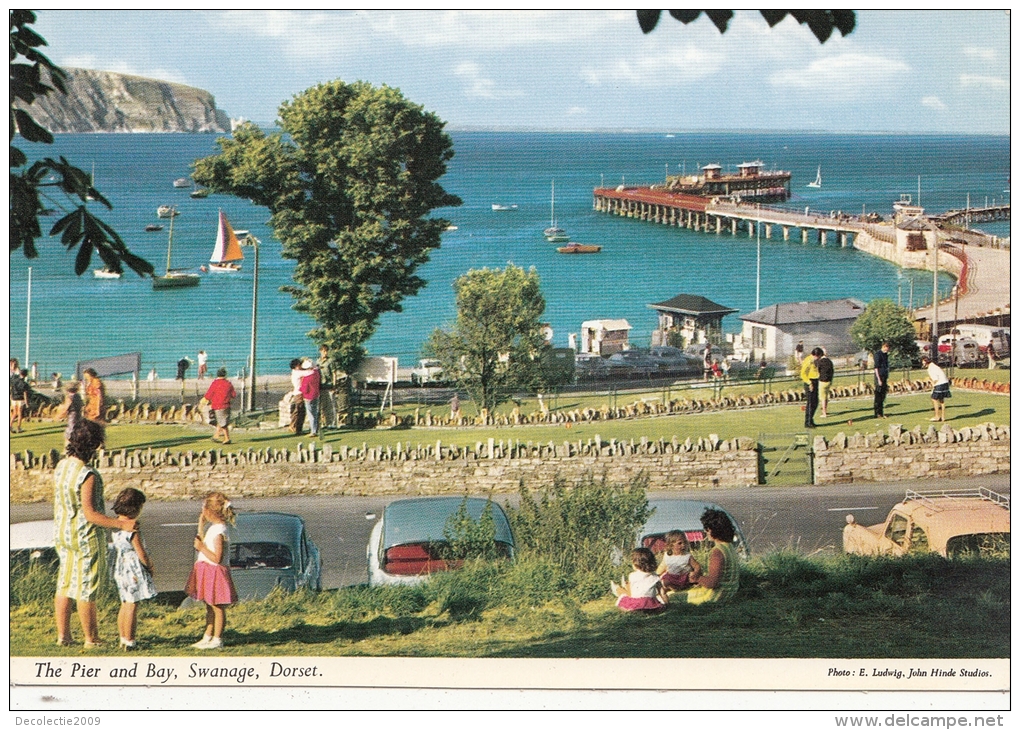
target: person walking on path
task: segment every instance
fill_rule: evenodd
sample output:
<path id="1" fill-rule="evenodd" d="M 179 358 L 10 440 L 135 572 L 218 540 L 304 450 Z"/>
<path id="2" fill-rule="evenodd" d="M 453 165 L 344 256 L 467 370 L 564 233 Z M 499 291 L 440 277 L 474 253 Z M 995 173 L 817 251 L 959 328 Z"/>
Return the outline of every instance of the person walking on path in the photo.
<path id="1" fill-rule="evenodd" d="M 201 381 L 207 373 L 207 362 L 208 358 L 207 353 L 203 350 L 199 350 L 197 354 L 197 363 L 198 367 L 197 378 Z"/>
<path id="2" fill-rule="evenodd" d="M 10 412 L 10 433 L 22 433 L 22 421 L 28 409 L 28 399 L 29 387 L 25 375 L 25 371 L 13 370 L 10 375 L 9 388 Z"/>
<path id="3" fill-rule="evenodd" d="M 926 367 L 929 377 L 934 385 L 931 396 L 934 410 L 934 417 L 929 420 L 935 422 L 945 422 L 945 400 L 951 398 L 950 381 L 943 369 L 925 356 L 922 360 L 922 365 Z"/>
<path id="4" fill-rule="evenodd" d="M 997 361 L 997 354 L 994 347 L 994 340 L 989 340 L 987 347 L 988 369 L 992 370 L 996 369 Z"/>
<path id="5" fill-rule="evenodd" d="M 216 429 L 213 437 L 213 441 L 219 441 L 222 435 L 222 444 L 230 444 L 229 427 L 231 412 L 231 402 L 237 395 L 234 387 L 227 378 L 227 368 L 220 368 L 217 372 L 216 377 L 210 385 L 204 397 L 208 401 L 213 412 Z"/>
<path id="6" fill-rule="evenodd" d="M 827 409 L 829 397 L 829 393 L 834 376 L 834 365 L 825 352 L 824 349 L 818 348 L 822 354 L 815 363 L 819 373 L 819 404 L 821 411 L 821 415 L 824 419 L 828 417 Z"/>
<path id="7" fill-rule="evenodd" d="M 105 515 L 103 481 L 98 471 L 88 465 L 105 439 L 103 425 L 82 418 L 76 425 L 67 444 L 65 457 L 58 463 L 54 472 L 54 544 L 59 560 L 54 606 L 58 645 L 67 646 L 72 643 L 70 625 L 72 602 L 76 603 L 83 632 L 85 649 L 102 645 L 99 635 L 95 600 L 108 576 L 106 568 L 107 529 L 117 529 L 133 533 L 138 525 L 134 519 L 117 520 Z"/>
<path id="8" fill-rule="evenodd" d="M 884 404 L 888 391 L 889 361 L 888 354 L 890 350 L 890 342 L 883 342 L 879 350 L 874 352 L 874 376 L 875 380 L 874 395 L 874 415 L 876 419 L 885 419 Z"/>
<path id="9" fill-rule="evenodd" d="M 104 423 L 105 403 L 105 388 L 96 371 L 91 368 L 86 368 L 83 373 L 84 397 L 84 408 L 82 414 L 86 419 L 100 423 Z"/>
<path id="10" fill-rule="evenodd" d="M 801 364 L 800 377 L 804 384 L 805 394 L 805 428 L 815 428 L 814 416 L 818 406 L 819 382 L 819 371 L 815 361 L 822 352 L 820 348 L 815 348 L 809 355 L 805 356 Z"/>
<path id="11" fill-rule="evenodd" d="M 177 373 L 175 379 L 184 382 L 186 377 L 186 373 L 189 368 L 192 361 L 188 356 L 183 356 L 177 363 Z"/>
<path id="12" fill-rule="evenodd" d="M 235 524 L 235 515 L 230 502 L 222 492 L 211 492 L 204 501 L 194 545 L 198 556 L 186 585 L 186 593 L 195 600 L 206 603 L 206 622 L 204 636 L 192 647 L 205 650 L 218 649 L 223 646 L 222 637 L 226 623 L 226 608 L 237 601 L 238 596 L 230 573 L 227 526 Z"/>
<path id="13" fill-rule="evenodd" d="M 137 603 L 157 596 L 153 579 L 152 566 L 137 522 L 146 500 L 144 493 L 132 488 L 124 488 L 112 505 L 118 521 L 136 520 L 134 532 L 119 529 L 112 532 L 111 537 L 116 556 L 115 566 L 113 574 L 121 601 L 121 607 L 117 617 L 120 637 L 120 646 L 126 651 L 134 650 L 136 646 L 137 616 Z"/>
<path id="14" fill-rule="evenodd" d="M 310 432 L 310 437 L 315 438 L 319 436 L 319 400 L 321 381 L 321 375 L 319 370 L 308 358 L 302 362 L 302 369 L 309 372 L 301 379 L 300 392 L 305 404 L 305 410 L 308 417 Z"/>

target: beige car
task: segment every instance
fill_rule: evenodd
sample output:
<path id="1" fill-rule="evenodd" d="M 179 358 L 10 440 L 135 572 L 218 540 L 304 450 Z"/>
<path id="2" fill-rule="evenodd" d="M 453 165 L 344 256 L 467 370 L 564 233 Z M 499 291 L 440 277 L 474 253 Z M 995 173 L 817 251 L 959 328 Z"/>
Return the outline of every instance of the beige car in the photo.
<path id="1" fill-rule="evenodd" d="M 986 550 L 1009 551 L 1010 529 L 1010 498 L 984 488 L 980 489 L 907 491 L 904 500 L 893 507 L 884 523 L 868 527 L 858 524 L 852 514 L 846 517 L 847 524 L 843 531 L 844 552 L 866 555 L 903 555 L 909 552 L 936 552 L 945 557 Z"/>

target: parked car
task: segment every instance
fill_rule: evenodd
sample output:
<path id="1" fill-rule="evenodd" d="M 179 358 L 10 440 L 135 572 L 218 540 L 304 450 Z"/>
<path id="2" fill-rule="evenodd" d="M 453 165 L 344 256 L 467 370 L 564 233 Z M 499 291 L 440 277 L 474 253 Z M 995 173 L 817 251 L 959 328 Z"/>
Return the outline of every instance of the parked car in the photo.
<path id="1" fill-rule="evenodd" d="M 398 585 L 413 585 L 427 580 L 431 574 L 461 567 L 459 562 L 444 559 L 443 554 L 447 542 L 444 531 L 450 518 L 464 505 L 471 519 L 478 520 L 490 503 L 495 527 L 495 546 L 499 556 L 512 559 L 515 549 L 515 543 L 507 517 L 499 505 L 486 499 L 474 497 L 423 497 L 397 500 L 389 504 L 372 530 L 367 548 L 369 584 L 373 586 Z"/>
<path id="2" fill-rule="evenodd" d="M 56 564 L 58 560 L 54 545 L 54 523 L 52 519 L 10 524 L 10 567 L 14 567 L 37 561 L 41 564 Z"/>
<path id="3" fill-rule="evenodd" d="M 954 364 L 961 367 L 970 366 L 986 363 L 986 355 L 982 353 L 978 342 L 972 338 L 948 334 L 939 338 L 939 364 Z M 955 345 L 955 357 L 954 354 L 954 343 Z"/>
<path id="4" fill-rule="evenodd" d="M 237 513 L 236 524 L 229 534 L 229 562 L 232 577 L 240 600 L 264 599 L 277 585 L 287 592 L 305 588 L 315 591 L 321 590 L 321 562 L 320 551 L 308 535 L 303 518 L 296 515 L 272 512 Z"/>
<path id="5" fill-rule="evenodd" d="M 411 370 L 411 379 L 412 383 L 420 385 L 431 383 L 436 383 L 442 381 L 442 368 L 439 361 L 435 359 L 423 359 L 419 361 L 418 366 Z"/>
<path id="6" fill-rule="evenodd" d="M 695 357 L 686 355 L 683 351 L 678 348 L 667 346 L 658 346 L 649 349 L 649 357 L 658 363 L 660 371 L 678 376 L 699 374 L 703 371 L 701 360 Z"/>
<path id="7" fill-rule="evenodd" d="M 611 372 L 617 371 L 624 376 L 637 376 L 648 377 L 658 372 L 659 368 L 658 362 L 640 350 L 627 350 L 611 354 L 607 359 Z"/>
<path id="8" fill-rule="evenodd" d="M 952 491 L 940 490 L 920 491 L 908 490 L 903 501 L 894 505 L 883 523 L 868 527 L 858 524 L 852 514 L 848 514 L 843 532 L 844 552 L 866 555 L 888 555 L 901 556 L 911 552 L 935 552 L 945 557 L 991 549 L 1009 549 L 1010 531 L 1010 498 L 984 488 Z"/>
<path id="9" fill-rule="evenodd" d="M 978 342 L 981 352 L 986 354 L 987 346 L 990 340 L 999 358 L 1009 357 L 1011 343 L 1009 327 L 999 327 L 988 325 L 962 323 L 955 326 L 955 332 L 960 336 L 971 338 Z"/>
<path id="10" fill-rule="evenodd" d="M 653 498 L 648 500 L 648 507 L 654 511 L 637 533 L 635 547 L 647 547 L 657 554 L 665 550 L 665 534 L 675 529 L 684 532 L 693 550 L 699 549 L 707 538 L 700 518 L 706 509 L 716 509 L 725 512 L 734 526 L 735 532 L 734 547 L 740 557 L 746 559 L 750 556 L 748 543 L 736 519 L 722 507 L 715 503 L 695 500 L 664 498 Z M 620 565 L 623 561 L 623 554 L 615 554 L 613 562 Z"/>

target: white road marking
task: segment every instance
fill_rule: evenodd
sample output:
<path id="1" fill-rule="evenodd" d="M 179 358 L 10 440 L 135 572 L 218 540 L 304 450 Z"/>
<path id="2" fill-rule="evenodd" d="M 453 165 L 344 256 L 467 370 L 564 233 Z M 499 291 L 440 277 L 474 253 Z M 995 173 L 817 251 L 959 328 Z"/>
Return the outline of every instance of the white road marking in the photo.
<path id="1" fill-rule="evenodd" d="M 830 508 L 826 510 L 830 512 L 837 511 L 861 511 L 876 510 L 880 507 L 840 507 L 836 508 Z"/>

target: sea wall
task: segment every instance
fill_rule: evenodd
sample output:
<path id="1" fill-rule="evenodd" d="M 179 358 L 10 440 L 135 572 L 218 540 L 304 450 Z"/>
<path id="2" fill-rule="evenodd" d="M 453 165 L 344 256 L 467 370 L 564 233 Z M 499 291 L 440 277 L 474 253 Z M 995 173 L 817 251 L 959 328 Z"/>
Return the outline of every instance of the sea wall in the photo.
<path id="1" fill-rule="evenodd" d="M 956 477 L 1010 472 L 1010 427 L 988 423 L 956 429 L 944 423 L 938 431 L 932 424 L 925 431 L 919 426 L 907 432 L 894 423 L 887 430 L 868 434 L 856 433 L 849 437 L 841 431 L 830 440 L 818 435 L 813 442 L 814 482 L 819 485 L 826 484 L 921 479 L 935 480 Z"/>
<path id="2" fill-rule="evenodd" d="M 559 444 L 488 440 L 471 447 L 446 446 L 439 441 L 429 445 L 363 448 L 310 444 L 293 449 L 268 449 L 226 453 L 221 450 L 174 452 L 153 449 L 99 453 L 95 461 L 106 485 L 107 497 L 128 486 L 141 490 L 152 500 L 196 499 L 215 489 L 234 496 L 257 497 L 302 494 L 368 495 L 373 494 L 406 494 L 417 495 L 516 492 L 521 482 L 536 487 L 550 484 L 559 476 L 571 482 L 589 473 L 621 482 L 644 473 L 651 490 L 750 486 L 758 481 L 758 445 L 748 437 L 724 441 L 712 435 L 695 440 L 619 441 L 598 438 Z M 43 455 L 11 454 L 11 503 L 51 501 L 53 468 L 60 455 L 55 450 Z"/>
<path id="3" fill-rule="evenodd" d="M 854 236 L 853 247 L 864 252 L 889 261 L 903 268 L 931 270 L 933 257 L 930 251 L 908 251 L 899 249 L 896 244 L 893 232 L 890 230 L 887 241 L 864 230 Z M 963 262 L 956 256 L 944 251 L 938 258 L 939 269 L 949 273 L 959 279 L 963 269 Z"/>

